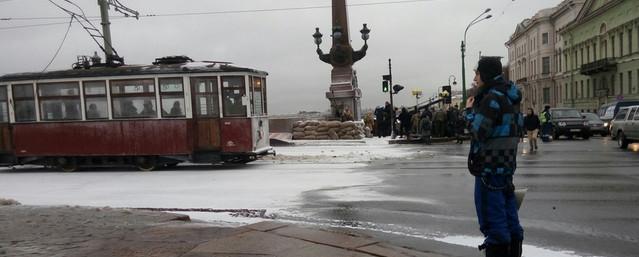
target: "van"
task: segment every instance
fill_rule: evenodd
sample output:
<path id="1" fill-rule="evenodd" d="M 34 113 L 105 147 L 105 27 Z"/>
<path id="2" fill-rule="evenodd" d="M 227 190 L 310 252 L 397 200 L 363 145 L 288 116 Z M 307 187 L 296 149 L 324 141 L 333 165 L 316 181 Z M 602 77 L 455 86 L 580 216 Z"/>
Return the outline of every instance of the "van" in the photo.
<path id="1" fill-rule="evenodd" d="M 609 131 L 611 126 L 611 122 L 618 112 L 620 108 L 635 105 L 639 105 L 639 100 L 628 100 L 624 101 L 616 101 L 604 104 L 598 109 L 598 114 L 601 120 L 604 121 L 604 125 Z"/>
<path id="2" fill-rule="evenodd" d="M 639 104 L 634 106 L 622 107 L 612 122 L 611 131 L 612 137 L 617 140 L 619 147 L 623 149 L 627 148 L 629 143 L 639 142 Z"/>

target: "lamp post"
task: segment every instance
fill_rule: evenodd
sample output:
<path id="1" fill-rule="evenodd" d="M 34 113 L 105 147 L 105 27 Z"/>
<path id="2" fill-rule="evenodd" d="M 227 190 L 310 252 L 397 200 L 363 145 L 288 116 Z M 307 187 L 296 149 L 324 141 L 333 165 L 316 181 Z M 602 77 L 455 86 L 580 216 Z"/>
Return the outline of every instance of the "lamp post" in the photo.
<path id="1" fill-rule="evenodd" d="M 464 35 L 463 41 L 461 43 L 462 66 L 462 106 L 466 105 L 467 96 L 466 92 L 465 67 L 465 61 L 466 41 L 466 37 L 468 30 L 471 26 L 480 22 L 484 20 L 488 19 L 492 17 L 492 15 L 483 16 L 492 10 L 489 8 L 485 10 L 485 11 L 472 21 L 469 24 L 465 30 Z"/>
<path id="2" fill-rule="evenodd" d="M 370 37 L 370 30 L 365 23 L 360 31 L 364 44 L 360 50 L 356 51 L 352 48 L 348 31 L 348 25 L 346 17 L 346 8 L 344 0 L 340 1 L 334 0 L 333 4 L 334 12 L 334 22 L 330 36 L 332 39 L 332 46 L 329 53 L 325 54 L 320 47 L 323 36 L 318 27 L 313 35 L 314 42 L 317 46 L 316 51 L 320 60 L 333 66 L 331 73 L 331 82 L 330 91 L 325 94 L 331 103 L 331 112 L 334 113 L 342 106 L 347 106 L 352 108 L 355 119 L 361 119 L 361 106 L 360 101 L 361 95 L 361 91 L 358 87 L 356 74 L 352 67 L 354 63 L 362 59 L 366 54 L 368 47 L 367 42 Z M 345 80 L 350 81 L 347 85 L 343 84 Z M 336 2 L 342 3 L 336 5 Z"/>

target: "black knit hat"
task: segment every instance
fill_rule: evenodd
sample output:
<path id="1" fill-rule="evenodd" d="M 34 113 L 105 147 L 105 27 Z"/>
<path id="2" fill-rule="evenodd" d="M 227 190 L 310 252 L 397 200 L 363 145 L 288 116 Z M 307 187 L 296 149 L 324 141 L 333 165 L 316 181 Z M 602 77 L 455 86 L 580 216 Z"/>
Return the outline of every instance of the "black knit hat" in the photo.
<path id="1" fill-rule="evenodd" d="M 497 76 L 502 75 L 503 70 L 502 69 L 501 57 L 485 56 L 487 57 L 481 57 L 478 63 L 477 70 L 480 74 L 481 79 L 485 83 L 491 83 Z"/>

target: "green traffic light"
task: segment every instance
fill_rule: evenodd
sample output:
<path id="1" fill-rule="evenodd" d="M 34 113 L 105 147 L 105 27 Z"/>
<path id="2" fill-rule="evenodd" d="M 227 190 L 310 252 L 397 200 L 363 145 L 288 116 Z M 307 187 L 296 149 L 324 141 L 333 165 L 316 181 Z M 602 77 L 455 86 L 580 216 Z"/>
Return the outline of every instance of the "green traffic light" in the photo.
<path id="1" fill-rule="evenodd" d="M 382 91 L 386 93 L 387 92 L 389 92 L 389 86 L 388 81 L 383 81 L 382 90 Z"/>

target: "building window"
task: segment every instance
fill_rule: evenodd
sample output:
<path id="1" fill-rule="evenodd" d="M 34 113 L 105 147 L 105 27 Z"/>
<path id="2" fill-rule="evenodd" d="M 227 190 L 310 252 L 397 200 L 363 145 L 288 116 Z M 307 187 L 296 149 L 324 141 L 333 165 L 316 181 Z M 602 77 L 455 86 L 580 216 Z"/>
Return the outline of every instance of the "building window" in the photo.
<path id="1" fill-rule="evenodd" d="M 602 46 L 601 46 L 602 48 L 601 53 L 603 57 L 603 58 L 607 58 L 608 56 L 607 40 L 604 40 Z"/>
<path id="2" fill-rule="evenodd" d="M 40 118 L 45 121 L 64 120 L 81 120 L 81 115 L 79 86 L 78 82 L 63 82 L 59 83 L 46 83 L 38 84 L 38 95 L 40 107 Z"/>
<path id="3" fill-rule="evenodd" d="M 219 117 L 219 100 L 218 81 L 217 77 L 202 77 L 200 78 L 191 78 L 192 87 L 195 93 L 195 105 L 196 113 L 198 117 L 211 117 L 215 118 Z"/>
<path id="4" fill-rule="evenodd" d="M 160 93 L 160 99 L 162 117 L 171 117 L 169 118 L 185 117 L 185 103 L 183 83 L 183 78 L 163 78 L 159 79 Z"/>
<path id="5" fill-rule="evenodd" d="M 579 98 L 583 98 L 581 99 L 585 98 L 584 84 L 582 79 L 580 82 L 580 89 Z"/>
<path id="6" fill-rule="evenodd" d="M 566 100 L 568 99 L 569 89 L 568 87 L 568 83 L 565 84 L 564 99 Z"/>
<path id="7" fill-rule="evenodd" d="M 549 41 L 549 34 L 547 33 L 543 33 L 542 36 L 542 43 L 543 45 L 547 45 Z"/>
<path id="8" fill-rule="evenodd" d="M 110 82 L 111 93 L 113 113 L 114 118 L 157 118 L 157 112 L 156 105 L 155 84 L 154 79 L 140 79 L 138 80 L 118 80 Z"/>
<path id="9" fill-rule="evenodd" d="M 580 65 L 583 65 L 585 63 L 584 60 L 584 49 L 583 46 L 580 50 Z"/>
<path id="10" fill-rule="evenodd" d="M 5 85 L 0 85 L 0 122 L 1 122 L 5 123 L 9 121 L 8 114 L 8 97 L 7 86 Z"/>
<path id="11" fill-rule="evenodd" d="M 620 81 L 619 89 L 620 87 L 619 94 L 622 95 L 623 95 L 624 92 L 623 73 L 619 73 L 619 80 L 620 78 L 619 83 Z"/>
<path id="12" fill-rule="evenodd" d="M 628 32 L 628 47 L 629 45 L 628 53 L 631 54 L 633 53 L 632 42 L 633 44 L 632 39 L 632 34 L 633 30 L 631 28 Z"/>
<path id="13" fill-rule="evenodd" d="M 86 113 L 86 120 L 103 119 L 108 119 L 108 107 L 107 102 L 106 81 L 91 81 L 89 82 L 83 82 L 84 95 L 85 99 Z"/>
<path id="14" fill-rule="evenodd" d="M 611 49 L 612 47 L 611 51 L 612 49 L 611 56 L 613 58 L 615 58 L 616 54 L 615 56 L 615 36 L 612 36 L 611 39 Z"/>
<path id="15" fill-rule="evenodd" d="M 624 33 L 622 31 L 619 35 L 619 43 L 620 53 L 619 57 L 624 56 L 623 42 L 624 37 Z"/>
<path id="16" fill-rule="evenodd" d="M 558 67 L 557 65 L 559 72 L 562 72 L 562 62 L 561 53 L 556 57 L 558 62 Z"/>
<path id="17" fill-rule="evenodd" d="M 585 93 L 587 98 L 590 98 L 591 97 L 590 93 L 591 95 L 591 87 L 590 80 L 586 80 L 586 85 L 587 83 L 586 89 L 586 93 Z"/>
<path id="18" fill-rule="evenodd" d="M 542 60 L 542 73 L 545 74 L 549 74 L 550 72 L 550 57 L 543 57 Z"/>
<path id="19" fill-rule="evenodd" d="M 226 77 L 222 77 L 222 85 L 223 107 L 223 111 L 224 117 L 246 117 L 246 105 L 243 100 L 246 96 L 245 89 L 245 78 L 242 76 L 228 76 Z"/>
<path id="20" fill-rule="evenodd" d="M 33 88 L 33 84 L 23 84 L 19 85 L 12 85 L 13 99 L 15 103 L 15 118 L 16 122 L 27 122 L 36 120 L 35 109 L 35 100 Z"/>
<path id="21" fill-rule="evenodd" d="M 628 94 L 632 94 L 632 71 L 628 71 L 627 75 L 628 79 Z"/>
<path id="22" fill-rule="evenodd" d="M 613 75 L 615 74 L 611 75 L 610 85 L 612 93 L 612 95 L 616 95 L 616 88 L 615 79 L 615 75 Z"/>
<path id="23" fill-rule="evenodd" d="M 586 63 L 590 63 L 591 59 L 590 61 L 590 46 L 587 46 L 586 49 Z"/>
<path id="24" fill-rule="evenodd" d="M 596 52 L 597 47 L 597 43 L 595 43 L 597 42 L 593 43 L 593 61 L 596 61 L 597 59 L 597 50 Z"/>
<path id="25" fill-rule="evenodd" d="M 568 71 L 568 56 L 566 52 L 564 55 L 564 68 L 565 66 L 564 70 L 567 71 Z"/>
<path id="26" fill-rule="evenodd" d="M 550 102 L 550 88 L 543 88 L 543 103 L 545 104 L 549 104 Z"/>

